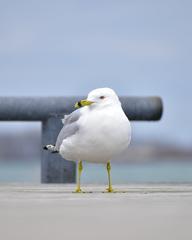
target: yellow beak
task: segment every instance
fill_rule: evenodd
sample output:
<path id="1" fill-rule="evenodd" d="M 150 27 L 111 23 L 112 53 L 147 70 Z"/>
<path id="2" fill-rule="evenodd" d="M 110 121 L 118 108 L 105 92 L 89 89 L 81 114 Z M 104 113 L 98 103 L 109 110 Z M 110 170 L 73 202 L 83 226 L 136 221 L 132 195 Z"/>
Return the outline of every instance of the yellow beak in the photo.
<path id="1" fill-rule="evenodd" d="M 75 108 L 80 108 L 86 106 L 88 106 L 94 103 L 95 102 L 91 101 L 85 99 L 85 100 L 78 101 L 75 105 Z"/>

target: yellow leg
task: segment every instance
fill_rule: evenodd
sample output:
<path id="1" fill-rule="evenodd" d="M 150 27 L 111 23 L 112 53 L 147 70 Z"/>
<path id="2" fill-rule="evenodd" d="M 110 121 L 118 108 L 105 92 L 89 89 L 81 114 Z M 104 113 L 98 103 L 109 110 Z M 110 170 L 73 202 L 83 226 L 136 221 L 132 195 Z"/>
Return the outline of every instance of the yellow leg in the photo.
<path id="1" fill-rule="evenodd" d="M 82 192 L 80 185 L 81 174 L 83 169 L 82 161 L 79 161 L 78 164 L 78 172 L 77 181 L 77 185 L 76 192 L 78 193 Z"/>
<path id="2" fill-rule="evenodd" d="M 111 176 L 110 172 L 111 170 L 111 166 L 110 162 L 111 161 L 107 162 L 107 166 L 106 166 L 108 174 L 108 186 L 107 191 L 109 192 L 113 192 L 113 190 L 111 180 Z"/>

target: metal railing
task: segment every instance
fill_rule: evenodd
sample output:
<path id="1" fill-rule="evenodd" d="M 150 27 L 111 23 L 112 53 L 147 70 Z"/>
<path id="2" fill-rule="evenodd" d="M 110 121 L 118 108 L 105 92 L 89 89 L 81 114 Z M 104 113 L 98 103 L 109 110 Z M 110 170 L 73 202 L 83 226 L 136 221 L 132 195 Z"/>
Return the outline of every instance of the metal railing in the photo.
<path id="1" fill-rule="evenodd" d="M 57 136 L 62 127 L 61 119 L 64 114 L 68 114 L 74 110 L 74 103 L 85 97 L 0 97 L 0 121 L 38 121 L 42 122 L 42 146 L 55 143 Z M 41 181 L 44 183 L 70 183 L 75 182 L 76 170 L 75 163 L 63 159 L 57 154 L 52 154 L 47 151 L 42 151 L 41 172 Z M 162 100 L 158 97 L 120 97 L 124 111 L 130 120 L 135 121 L 156 121 L 161 119 L 163 108 Z"/>

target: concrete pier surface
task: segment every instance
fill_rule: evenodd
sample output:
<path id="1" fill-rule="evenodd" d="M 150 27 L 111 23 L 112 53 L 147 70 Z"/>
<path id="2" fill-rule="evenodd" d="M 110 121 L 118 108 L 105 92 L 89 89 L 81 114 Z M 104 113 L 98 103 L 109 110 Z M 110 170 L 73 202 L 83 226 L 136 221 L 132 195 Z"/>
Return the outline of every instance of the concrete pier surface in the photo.
<path id="1" fill-rule="evenodd" d="M 81 239 L 85 240 L 89 239 L 135 239 L 158 240 L 162 239 L 169 240 L 192 239 L 192 185 L 138 185 L 114 186 L 118 191 L 115 193 L 102 193 L 106 186 L 97 186 L 93 185 L 83 186 L 86 193 L 78 194 L 73 192 L 75 185 L 10 185 L 0 184 L 0 239 L 5 240 L 40 240 L 44 239 L 48 240 L 59 239 Z"/>

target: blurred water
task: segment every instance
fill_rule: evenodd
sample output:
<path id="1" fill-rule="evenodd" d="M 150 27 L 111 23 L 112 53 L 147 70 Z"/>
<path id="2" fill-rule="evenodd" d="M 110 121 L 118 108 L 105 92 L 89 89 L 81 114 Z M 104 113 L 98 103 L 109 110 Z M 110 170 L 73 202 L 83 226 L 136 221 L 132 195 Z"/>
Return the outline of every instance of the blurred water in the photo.
<path id="1" fill-rule="evenodd" d="M 113 182 L 117 184 L 136 183 L 192 183 L 192 162 L 187 161 L 174 162 L 170 160 L 170 161 L 142 163 L 117 164 L 112 164 L 112 174 Z M 10 162 L 0 161 L 0 182 L 3 183 L 16 183 L 14 182 L 39 183 L 40 181 L 40 162 L 34 161 L 27 162 L 21 161 Z M 100 164 L 90 164 L 84 163 L 84 170 L 82 176 L 82 183 L 101 183 L 103 184 L 107 182 L 107 175 L 106 170 L 104 165 Z"/>
<path id="2" fill-rule="evenodd" d="M 173 162 L 169 161 L 167 162 L 153 162 L 140 164 L 136 163 L 128 164 L 112 164 L 112 172 L 113 182 L 121 184 L 126 183 L 192 183 L 192 162 Z M 86 164 L 84 169 L 83 182 L 87 183 L 92 182 L 97 183 L 101 183 L 106 182 L 107 178 L 107 174 L 104 166 L 100 165 L 96 165 Z"/>
<path id="3" fill-rule="evenodd" d="M 25 161 L 27 162 L 16 160 L 18 161 L 0 161 L 0 183 L 16 183 L 14 182 L 39 183 L 40 181 L 40 162 L 38 161 Z"/>

